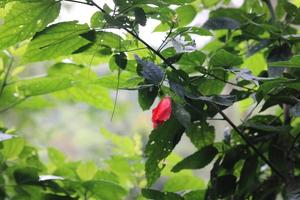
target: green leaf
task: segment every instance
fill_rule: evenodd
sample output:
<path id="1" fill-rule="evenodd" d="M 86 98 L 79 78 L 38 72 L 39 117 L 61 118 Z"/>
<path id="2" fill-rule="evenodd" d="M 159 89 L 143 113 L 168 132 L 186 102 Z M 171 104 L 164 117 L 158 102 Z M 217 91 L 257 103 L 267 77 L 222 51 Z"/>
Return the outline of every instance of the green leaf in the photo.
<path id="1" fill-rule="evenodd" d="M 178 19 L 178 25 L 181 26 L 185 26 L 192 22 L 193 18 L 194 19 L 197 14 L 197 12 L 193 5 L 186 5 L 184 6 L 178 7 L 175 11 L 177 15 Z"/>
<path id="2" fill-rule="evenodd" d="M 297 55 L 293 56 L 290 60 L 286 61 L 283 61 L 271 62 L 267 64 L 271 67 L 285 67 L 296 68 L 300 68 L 300 55 Z"/>
<path id="3" fill-rule="evenodd" d="M 19 81 L 16 82 L 8 85 L 4 88 L 3 93 L 0 99 L 0 108 L 3 109 L 9 108 L 10 106 L 15 105 L 21 102 L 30 97 L 35 96 L 46 94 L 69 88 L 74 86 L 75 85 L 74 81 L 70 78 L 66 77 L 43 77 L 41 78 L 37 78 Z"/>
<path id="4" fill-rule="evenodd" d="M 184 198 L 179 195 L 175 193 L 169 192 L 161 192 L 157 190 L 149 189 L 142 189 L 142 194 L 145 198 L 149 199 L 158 200 L 184 200 Z"/>
<path id="5" fill-rule="evenodd" d="M 228 170 L 232 170 L 237 162 L 243 159 L 246 159 L 249 155 L 249 149 L 244 145 L 237 145 L 233 147 L 225 152 L 225 154 L 224 158 L 222 162 L 222 167 Z"/>
<path id="6" fill-rule="evenodd" d="M 173 109 L 175 110 L 174 113 L 175 116 L 180 123 L 186 128 L 188 128 L 190 126 L 191 122 L 191 116 L 189 112 L 182 106 L 178 104 L 174 104 L 176 105 L 173 105 Z"/>
<path id="7" fill-rule="evenodd" d="M 213 126 L 211 126 L 206 122 L 194 122 L 187 128 L 186 133 L 187 135 L 190 139 L 193 144 L 199 149 L 201 149 L 206 146 L 213 144 L 213 143 L 215 139 L 215 130 Z"/>
<path id="8" fill-rule="evenodd" d="M 60 94 L 62 93 L 65 94 L 65 99 L 75 100 L 79 102 L 82 102 L 99 109 L 104 110 L 112 110 L 113 108 L 113 102 L 112 100 L 108 89 L 99 85 L 92 84 L 88 84 L 88 85 L 79 86 L 70 88 L 65 91 L 61 91 Z"/>
<path id="9" fill-rule="evenodd" d="M 127 55 L 124 53 L 122 52 L 114 55 L 115 62 L 118 66 L 120 68 L 124 70 L 126 68 L 127 64 Z"/>
<path id="10" fill-rule="evenodd" d="M 61 152 L 56 149 L 52 148 L 49 148 L 47 149 L 48 153 L 48 157 L 50 161 L 51 162 L 57 166 L 60 166 L 64 164 L 66 159 L 65 155 Z"/>
<path id="11" fill-rule="evenodd" d="M 184 66 L 194 66 L 192 67 L 202 66 L 206 58 L 206 55 L 202 52 L 197 50 L 192 52 L 186 53 L 183 54 L 180 59 L 177 63 Z"/>
<path id="12" fill-rule="evenodd" d="M 133 73 L 123 71 L 120 76 L 120 78 L 119 82 L 120 88 L 126 88 L 137 87 L 138 85 L 142 80 L 142 78 L 138 77 Z M 105 75 L 101 77 L 96 81 L 93 83 L 101 85 L 103 87 L 109 88 L 112 89 L 116 89 L 117 83 L 117 74 L 108 74 L 110 75 Z"/>
<path id="13" fill-rule="evenodd" d="M 161 1 L 169 4 L 179 5 L 193 2 L 196 0 L 163 0 Z"/>
<path id="14" fill-rule="evenodd" d="M 206 7 L 209 7 L 207 8 L 214 6 L 220 2 L 219 0 L 201 0 L 203 5 Z"/>
<path id="15" fill-rule="evenodd" d="M 14 171 L 14 177 L 17 184 L 34 184 L 38 182 L 39 181 L 38 170 L 38 169 L 31 167 L 24 167 L 26 168 L 21 168 Z"/>
<path id="16" fill-rule="evenodd" d="M 39 61 L 47 60 L 59 57 L 60 56 L 65 56 L 70 55 L 76 50 L 90 42 L 79 35 L 86 32 L 90 29 L 87 25 L 81 25 L 74 21 L 71 22 L 64 22 L 52 25 L 41 32 L 37 33 L 29 44 L 23 57 L 21 62 L 24 63 Z"/>
<path id="17" fill-rule="evenodd" d="M 207 146 L 205 147 L 191 155 L 187 157 L 178 163 L 172 168 L 172 172 L 178 172 L 184 169 L 200 169 L 204 167 L 210 163 L 214 158 L 217 155 L 218 151 L 215 147 L 211 146 Z"/>
<path id="18" fill-rule="evenodd" d="M 7 159 L 16 159 L 22 151 L 24 147 L 25 143 L 24 139 L 22 138 L 16 137 L 9 140 L 4 141 L 2 142 L 3 146 L 2 151 L 1 149 L 3 156 Z"/>
<path id="19" fill-rule="evenodd" d="M 145 26 L 147 21 L 146 14 L 143 8 L 137 7 L 134 9 L 135 19 L 135 21 L 142 26 Z"/>
<path id="20" fill-rule="evenodd" d="M 180 174 L 180 173 L 173 175 L 167 179 L 164 185 L 164 191 L 171 192 L 176 192 L 180 191 L 193 190 L 204 189 L 206 188 L 205 181 L 203 180 L 199 177 L 195 176 L 192 174 Z"/>
<path id="21" fill-rule="evenodd" d="M 149 139 L 145 149 L 145 154 L 147 158 L 145 168 L 146 175 L 147 181 L 149 186 L 153 184 L 160 176 L 160 171 L 163 169 L 158 165 L 162 164 L 160 162 L 168 156 L 172 151 L 180 140 L 183 133 L 184 129 L 178 121 L 172 116 L 168 121 L 167 121 L 152 131 L 149 137 Z"/>
<path id="22" fill-rule="evenodd" d="M 196 190 L 189 192 L 184 195 L 184 199 L 187 200 L 200 200 L 205 199 L 205 190 Z"/>
<path id="23" fill-rule="evenodd" d="M 203 26 L 204 28 L 214 30 L 227 29 L 231 30 L 238 29 L 240 27 L 240 23 L 234 19 L 227 17 L 216 17 L 214 18 L 209 18 L 209 20 L 205 22 L 205 24 Z"/>
<path id="24" fill-rule="evenodd" d="M 98 11 L 96 12 L 95 12 L 91 18 L 90 23 L 92 28 L 102 28 L 105 24 L 104 14 L 102 12 Z"/>
<path id="25" fill-rule="evenodd" d="M 83 163 L 80 164 L 76 170 L 76 172 L 80 179 L 84 181 L 92 180 L 93 178 L 96 174 L 98 169 L 97 168 L 96 164 L 94 162 L 90 161 L 89 162 Z"/>
<path id="26" fill-rule="evenodd" d="M 257 180 L 257 176 L 258 160 L 256 156 L 252 156 L 252 157 L 247 158 L 243 166 L 238 184 L 238 191 L 240 195 L 243 195 L 248 191 L 254 188 L 255 188 L 256 184 L 255 184 Z"/>
<path id="27" fill-rule="evenodd" d="M 146 110 L 150 109 L 150 108 L 154 102 L 158 94 L 158 88 L 156 87 L 151 87 L 147 88 L 143 88 L 138 90 L 138 100 L 139 104 L 142 109 L 142 110 Z"/>
<path id="28" fill-rule="evenodd" d="M 241 65 L 243 63 L 243 59 L 239 56 L 233 54 L 223 49 L 222 49 L 213 54 L 213 55 L 210 59 L 210 65 L 214 67 L 223 67 L 227 68 L 234 67 Z"/>
<path id="29" fill-rule="evenodd" d="M 228 107 L 232 105 L 237 99 L 235 95 L 214 95 L 212 96 L 189 96 L 191 99 L 195 99 L 205 101 L 203 102 L 208 102 L 222 106 L 226 106 Z"/>
<path id="30" fill-rule="evenodd" d="M 236 177 L 232 175 L 225 175 L 218 177 L 216 181 L 216 194 L 218 197 L 219 198 L 223 198 L 228 196 L 234 193 L 236 188 Z"/>
<path id="31" fill-rule="evenodd" d="M 96 181 L 89 181 L 83 184 L 87 188 L 87 190 L 92 192 L 92 196 L 96 199 L 107 200 L 113 200 L 111 199 L 118 200 L 122 200 L 126 194 L 126 190 L 122 187 L 119 185 L 112 182 L 106 181 L 94 180 Z"/>
<path id="32" fill-rule="evenodd" d="M 43 29 L 50 23 L 56 19 L 59 14 L 61 3 L 54 0 L 40 0 L 42 1 L 26 2 L 15 2 L 12 7 L 6 15 L 4 19 L 4 24 L 0 26 L 0 50 L 8 47 L 26 39 L 30 38 L 38 31 Z"/>

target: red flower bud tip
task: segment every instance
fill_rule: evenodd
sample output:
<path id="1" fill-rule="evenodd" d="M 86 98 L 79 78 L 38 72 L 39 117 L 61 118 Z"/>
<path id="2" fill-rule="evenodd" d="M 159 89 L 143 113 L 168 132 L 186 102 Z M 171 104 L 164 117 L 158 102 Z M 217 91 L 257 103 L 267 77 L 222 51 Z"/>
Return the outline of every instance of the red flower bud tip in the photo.
<path id="1" fill-rule="evenodd" d="M 172 110 L 171 103 L 171 99 L 170 97 L 166 97 L 162 99 L 157 106 L 157 107 L 152 110 L 152 117 L 153 127 L 156 128 L 157 128 L 157 126 L 162 124 L 170 118 Z"/>

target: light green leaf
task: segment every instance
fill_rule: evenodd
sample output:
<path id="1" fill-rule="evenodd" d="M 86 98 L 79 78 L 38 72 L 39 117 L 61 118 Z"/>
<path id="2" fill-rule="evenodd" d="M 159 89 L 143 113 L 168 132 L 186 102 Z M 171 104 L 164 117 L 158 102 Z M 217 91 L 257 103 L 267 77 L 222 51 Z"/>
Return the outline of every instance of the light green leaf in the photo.
<path id="1" fill-rule="evenodd" d="M 22 151 L 24 147 L 25 143 L 24 139 L 19 137 L 16 137 L 9 140 L 3 141 L 3 147 L 2 151 L 3 155 L 6 159 L 13 159 L 18 157 L 18 156 Z"/>
<path id="2" fill-rule="evenodd" d="M 64 154 L 58 150 L 54 148 L 49 148 L 47 149 L 48 153 L 48 157 L 50 161 L 51 162 L 56 165 L 59 166 L 63 165 L 65 162 L 66 158 Z"/>
<path id="3" fill-rule="evenodd" d="M 86 32 L 90 29 L 86 24 L 84 25 L 79 24 L 75 21 L 71 22 L 64 22 L 53 25 L 47 28 L 43 31 L 35 35 L 35 36 L 29 44 L 21 62 L 23 63 L 39 61 L 52 59 L 61 56 L 65 56 L 70 55 L 76 50 L 90 42 L 79 35 Z"/>
<path id="4" fill-rule="evenodd" d="M 81 163 L 76 170 L 77 175 L 79 176 L 81 180 L 86 181 L 93 179 L 93 178 L 97 172 L 97 167 L 95 163 L 91 161 L 85 163 Z"/>
<path id="5" fill-rule="evenodd" d="M 175 192 L 188 190 L 192 190 L 205 189 L 205 182 L 199 177 L 195 176 L 191 174 L 175 174 L 168 179 L 164 185 L 164 191 L 171 192 Z"/>
<path id="6" fill-rule="evenodd" d="M 46 94 L 65 89 L 71 87 L 75 85 L 75 83 L 71 78 L 65 77 L 40 77 L 42 78 L 37 78 L 25 80 L 18 81 L 14 83 L 8 85 L 4 88 L 3 93 L 0 99 L 0 109 L 5 109 L 11 106 L 15 105 L 32 96 L 36 96 Z"/>
<path id="7" fill-rule="evenodd" d="M 59 13 L 60 9 L 60 3 L 54 0 L 40 0 L 42 1 L 30 2 L 18 2 L 14 3 L 12 7 L 4 19 L 4 24 L 0 28 L 0 49 L 6 48 L 19 42 L 30 38 L 38 31 L 40 31 L 45 28 L 48 24 L 56 19 Z"/>
<path id="8" fill-rule="evenodd" d="M 196 10 L 192 5 L 184 5 L 186 6 L 182 6 L 176 9 L 176 14 L 178 15 L 178 19 L 179 23 L 178 21 L 179 26 L 185 26 L 192 22 L 192 21 L 195 17 L 197 15 L 197 11 Z"/>

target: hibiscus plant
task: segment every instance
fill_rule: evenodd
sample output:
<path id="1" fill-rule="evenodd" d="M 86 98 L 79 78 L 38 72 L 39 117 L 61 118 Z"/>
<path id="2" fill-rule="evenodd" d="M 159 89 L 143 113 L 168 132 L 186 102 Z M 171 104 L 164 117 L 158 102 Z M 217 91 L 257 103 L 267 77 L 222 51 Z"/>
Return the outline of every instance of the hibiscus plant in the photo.
<path id="1" fill-rule="evenodd" d="M 129 199 L 181 200 L 249 199 L 258 200 L 286 199 L 293 200 L 300 199 L 300 29 L 300 0 L 243 0 L 239 1 L 221 0 L 116 0 L 109 1 L 93 0 L 0 0 L 0 109 L 2 122 L 0 129 L 0 199 L 56 199 L 108 200 Z M 12 113 L 22 114 L 24 121 L 27 114 L 37 109 L 45 110 L 57 102 L 84 103 L 92 108 L 112 112 L 118 111 L 117 100 L 120 90 L 127 90 L 138 95 L 136 100 L 140 106 L 140 112 L 152 109 L 152 118 L 147 121 L 154 127 L 145 141 L 115 134 L 103 129 L 106 138 L 114 144 L 113 156 L 98 164 L 92 161 L 84 162 L 70 162 L 62 152 L 49 147 L 47 162 L 39 152 L 40 148 L 31 146 L 6 118 Z M 63 7 L 72 5 L 93 8 L 95 13 L 77 13 L 83 17 L 91 16 L 90 22 L 85 24 L 74 21 L 62 21 Z M 173 151 L 185 136 L 196 149 L 184 158 L 176 157 Z M 164 39 L 158 44 L 153 44 L 150 37 L 142 37 L 145 31 L 164 34 Z M 209 170 L 208 180 L 203 184 L 201 177 L 194 174 L 204 168 Z M 29 70 L 34 65 L 40 66 L 39 70 Z M 153 31 L 148 25 L 158 23 Z M 117 92 L 115 98 L 110 96 L 111 91 Z"/>

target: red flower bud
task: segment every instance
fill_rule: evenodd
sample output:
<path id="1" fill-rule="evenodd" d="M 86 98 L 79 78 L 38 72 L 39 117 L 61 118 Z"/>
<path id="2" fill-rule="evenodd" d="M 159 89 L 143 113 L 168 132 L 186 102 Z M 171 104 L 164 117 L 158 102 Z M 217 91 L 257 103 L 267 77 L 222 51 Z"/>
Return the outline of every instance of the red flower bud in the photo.
<path id="1" fill-rule="evenodd" d="M 152 110 L 152 117 L 153 127 L 156 128 L 157 128 L 157 126 L 162 124 L 170 118 L 172 110 L 171 103 L 171 99 L 170 97 L 166 97 L 162 99 L 157 106 L 157 107 Z"/>

